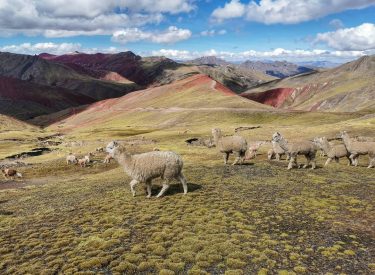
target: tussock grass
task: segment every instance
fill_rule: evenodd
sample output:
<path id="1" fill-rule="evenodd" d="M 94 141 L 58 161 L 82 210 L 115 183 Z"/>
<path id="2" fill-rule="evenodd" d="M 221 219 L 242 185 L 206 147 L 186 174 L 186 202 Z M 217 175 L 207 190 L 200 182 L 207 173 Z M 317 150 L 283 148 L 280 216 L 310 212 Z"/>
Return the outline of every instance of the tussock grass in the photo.
<path id="1" fill-rule="evenodd" d="M 165 274 L 315 274 L 323 273 L 368 274 L 375 271 L 375 211 L 374 207 L 375 195 L 374 169 L 365 169 L 366 159 L 360 158 L 360 167 L 347 167 L 345 161 L 322 168 L 325 158 L 319 158 L 317 170 L 286 170 L 287 162 L 266 161 L 267 147 L 263 147 L 258 158 L 242 166 L 223 166 L 221 155 L 214 149 L 185 146 L 184 139 L 193 136 L 208 136 L 211 127 L 199 123 L 191 125 L 189 134 L 179 135 L 180 125 L 168 129 L 148 128 L 140 129 L 125 121 L 122 126 L 117 122 L 100 132 L 101 142 L 95 135 L 95 129 L 68 133 L 67 140 L 87 140 L 82 148 L 58 147 L 59 151 L 29 159 L 33 166 L 19 169 L 25 176 L 26 188 L 0 190 L 0 274 L 29 273 L 42 274 L 46 273 Z M 129 149 L 135 152 L 150 151 L 154 146 L 164 150 L 173 150 L 182 155 L 185 163 L 184 172 L 188 180 L 189 193 L 183 197 L 181 185 L 177 183 L 171 186 L 164 198 L 146 199 L 142 184 L 137 187 L 137 196 L 133 199 L 128 184 L 130 179 L 117 164 L 93 163 L 86 169 L 64 163 L 64 155 L 73 149 L 83 154 L 114 138 L 113 133 L 125 132 L 114 137 L 124 139 L 137 137 L 156 140 L 156 144 L 137 145 Z M 319 114 L 285 114 L 279 118 L 263 114 L 247 120 L 241 116 L 224 117 L 218 124 L 229 135 L 235 127 L 265 119 L 258 130 L 241 132 L 248 140 L 268 139 L 276 129 L 282 131 L 288 139 L 309 138 L 317 135 L 334 134 L 345 125 L 350 125 L 352 131 L 360 130 L 369 135 L 374 134 L 372 126 L 357 120 L 357 115 L 348 115 L 340 118 L 332 114 L 329 127 L 318 122 L 324 117 Z M 161 180 L 155 180 L 152 190 L 154 196 L 161 189 Z M 105 154 L 98 154 L 93 160 L 100 160 Z M 307 123 L 303 125 L 303 117 L 312 119 Z M 41 184 L 32 185 L 37 178 Z"/>

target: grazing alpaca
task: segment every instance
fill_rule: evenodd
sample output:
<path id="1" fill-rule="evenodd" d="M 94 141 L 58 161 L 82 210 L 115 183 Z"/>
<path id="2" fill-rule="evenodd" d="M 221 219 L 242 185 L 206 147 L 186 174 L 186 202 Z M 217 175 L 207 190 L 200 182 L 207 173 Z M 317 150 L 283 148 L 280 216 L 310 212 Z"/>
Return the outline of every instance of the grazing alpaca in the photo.
<path id="1" fill-rule="evenodd" d="M 245 156 L 245 160 L 252 159 L 256 157 L 259 149 L 265 142 L 263 141 L 258 141 L 254 143 L 249 145 L 248 149 Z"/>
<path id="2" fill-rule="evenodd" d="M 295 142 L 291 144 L 288 144 L 281 134 L 279 132 L 275 132 L 273 136 L 273 141 L 277 142 L 283 150 L 290 154 L 290 160 L 288 166 L 288 170 L 293 168 L 293 166 L 297 166 L 298 168 L 297 160 L 297 156 L 300 155 L 304 155 L 306 158 L 307 162 L 303 167 L 303 168 L 307 168 L 310 164 L 311 162 L 311 168 L 314 169 L 316 168 L 316 164 L 315 160 L 317 149 L 317 147 L 313 142 L 309 141 L 303 141 Z"/>
<path id="3" fill-rule="evenodd" d="M 354 166 L 358 166 L 358 159 L 360 155 L 369 155 L 369 164 L 367 168 L 371 168 L 375 166 L 375 142 L 366 142 L 352 141 L 346 131 L 341 131 L 340 136 L 343 140 L 344 143 L 347 150 L 350 154 L 350 159 L 351 159 Z"/>
<path id="4" fill-rule="evenodd" d="M 68 165 L 71 164 L 76 164 L 78 161 L 76 156 L 71 153 L 66 157 L 66 162 Z"/>
<path id="5" fill-rule="evenodd" d="M 185 195 L 188 192 L 187 183 L 182 171 L 183 165 L 183 160 L 179 155 L 171 151 L 153 151 L 141 154 L 136 154 L 132 155 L 127 152 L 125 148 L 119 145 L 116 141 L 112 141 L 107 145 L 106 150 L 120 165 L 122 165 L 125 171 L 132 179 L 130 183 L 131 193 L 135 196 L 134 186 L 138 183 L 145 183 L 147 188 L 147 197 L 151 198 L 151 186 L 152 180 L 159 177 L 164 180 L 162 189 L 156 197 L 161 197 L 167 190 L 171 181 L 174 180 L 179 180 L 183 187 Z"/>
<path id="6" fill-rule="evenodd" d="M 224 164 L 227 164 L 228 159 L 230 154 L 233 153 L 236 155 L 236 158 L 232 165 L 236 165 L 238 163 L 242 164 L 244 161 L 245 156 L 247 149 L 247 143 L 245 139 L 243 137 L 239 136 L 224 136 L 223 138 L 221 130 L 217 128 L 213 128 L 215 129 L 212 129 L 212 133 L 215 145 L 224 156 Z"/>
<path id="7" fill-rule="evenodd" d="M 78 159 L 78 163 L 77 164 L 82 167 L 86 167 L 87 163 L 87 159 L 85 158 L 81 158 L 83 159 Z"/>
<path id="8" fill-rule="evenodd" d="M 328 141 L 326 137 L 322 137 L 320 138 L 316 138 L 314 139 L 314 143 L 322 150 L 328 158 L 325 164 L 326 167 L 332 160 L 334 160 L 339 163 L 339 158 L 347 157 L 349 161 L 348 165 L 352 165 L 352 162 L 350 158 L 350 154 L 347 150 L 344 144 L 331 145 Z"/>
<path id="9" fill-rule="evenodd" d="M 22 174 L 13 169 L 5 168 L 6 169 L 2 169 L 1 171 L 3 175 L 6 179 L 9 178 L 14 178 L 16 176 L 20 178 L 24 177 L 22 175 Z"/>

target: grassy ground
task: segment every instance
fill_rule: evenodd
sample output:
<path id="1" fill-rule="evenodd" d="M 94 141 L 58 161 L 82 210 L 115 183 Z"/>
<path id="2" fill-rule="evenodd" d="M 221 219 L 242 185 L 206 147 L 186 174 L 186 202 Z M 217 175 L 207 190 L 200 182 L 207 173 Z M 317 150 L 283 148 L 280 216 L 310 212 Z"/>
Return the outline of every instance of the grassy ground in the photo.
<path id="1" fill-rule="evenodd" d="M 260 122 L 261 128 L 241 133 L 249 140 L 268 139 L 277 128 L 291 140 L 302 137 L 309 138 L 318 135 L 334 136 L 342 128 L 363 135 L 374 136 L 374 118 L 362 119 L 360 115 L 329 115 L 313 114 L 286 114 L 258 115 L 247 118 L 237 114 L 219 119 L 215 117 L 215 125 L 204 126 L 203 121 L 188 125 L 190 132 L 186 135 L 177 134 L 182 128 L 177 125 L 168 129 L 152 128 L 144 121 L 136 123 L 131 116 L 121 124 L 117 123 L 100 128 L 99 140 L 95 129 L 87 128 L 67 134 L 64 141 L 85 140 L 84 146 L 76 148 L 59 145 L 53 153 L 27 159 L 31 166 L 19 168 L 26 177 L 13 184 L 16 188 L 0 190 L 0 274 L 24 273 L 43 274 L 65 273 L 98 274 L 207 274 L 370 274 L 375 272 L 375 188 L 374 169 L 366 169 L 367 159 L 361 158 L 361 167 L 346 167 L 346 159 L 322 169 L 325 158 L 318 158 L 318 170 L 297 169 L 286 171 L 287 162 L 266 161 L 266 146 L 261 151 L 261 155 L 242 166 L 223 166 L 221 155 L 214 149 L 185 146 L 184 140 L 193 136 L 208 136 L 211 126 L 221 126 L 229 135 L 235 127 Z M 163 199 L 146 199 L 143 186 L 137 186 L 137 196 L 132 198 L 128 184 L 130 179 L 115 162 L 109 165 L 97 162 L 84 169 L 64 164 L 64 156 L 70 151 L 83 154 L 114 138 L 122 140 L 143 140 L 142 135 L 146 141 L 156 141 L 128 147 L 134 152 L 150 151 L 154 146 L 164 150 L 173 150 L 182 155 L 185 163 L 184 173 L 189 181 L 189 194 L 182 196 L 182 187 L 177 183 L 170 188 Z M 159 192 L 161 181 L 155 180 L 152 194 Z M 105 154 L 99 154 L 93 159 L 99 161 Z M 2 148 L 2 155 L 6 154 L 6 147 Z M 16 149 L 16 142 L 9 148 Z M 35 145 L 31 139 L 30 147 Z"/>

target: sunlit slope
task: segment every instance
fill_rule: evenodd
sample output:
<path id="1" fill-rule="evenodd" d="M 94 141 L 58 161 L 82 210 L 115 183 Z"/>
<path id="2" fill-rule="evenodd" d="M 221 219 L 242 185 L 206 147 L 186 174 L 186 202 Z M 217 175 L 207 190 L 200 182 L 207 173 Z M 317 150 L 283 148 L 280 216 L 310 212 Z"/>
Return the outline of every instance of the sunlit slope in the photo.
<path id="1" fill-rule="evenodd" d="M 362 110 L 375 108 L 375 56 L 366 56 L 333 69 L 314 73 L 296 76 L 270 82 L 248 91 L 241 95 L 253 100 L 286 109 L 294 109 L 310 111 L 319 110 L 317 111 L 352 112 Z"/>
<path id="2" fill-rule="evenodd" d="M 271 107 L 248 100 L 237 95 L 219 83 L 204 75 L 196 75 L 172 84 L 135 92 L 119 98 L 102 101 L 91 105 L 84 111 L 51 125 L 50 129 L 58 128 L 61 130 L 81 130 L 87 127 L 106 127 L 105 123 L 124 125 L 125 122 L 134 125 L 142 125 L 156 127 L 163 127 L 174 126 L 179 123 L 193 122 L 198 124 L 200 122 L 205 123 L 220 116 L 224 119 L 226 112 L 231 112 L 235 114 L 239 112 L 273 110 Z"/>

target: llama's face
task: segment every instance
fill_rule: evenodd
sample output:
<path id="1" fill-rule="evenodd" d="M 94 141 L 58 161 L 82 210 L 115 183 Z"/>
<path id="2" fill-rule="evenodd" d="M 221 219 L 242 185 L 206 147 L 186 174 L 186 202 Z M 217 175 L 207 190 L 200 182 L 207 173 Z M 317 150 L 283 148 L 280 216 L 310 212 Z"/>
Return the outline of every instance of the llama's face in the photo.
<path id="1" fill-rule="evenodd" d="M 342 138 L 347 135 L 347 132 L 345 131 L 341 131 L 338 136 L 340 138 Z"/>
<path id="2" fill-rule="evenodd" d="M 323 139 L 324 138 L 319 137 L 315 137 L 313 141 L 313 143 L 319 147 L 321 146 Z"/>
<path id="3" fill-rule="evenodd" d="M 276 142 L 280 141 L 282 137 L 280 133 L 279 132 L 275 132 L 272 137 L 272 140 Z"/>
<path id="4" fill-rule="evenodd" d="M 220 129 L 216 128 L 213 128 L 212 130 L 212 134 L 215 135 L 220 133 Z"/>
<path id="5" fill-rule="evenodd" d="M 112 156 L 113 156 L 115 148 L 119 145 L 118 144 L 116 141 L 111 141 L 106 147 L 106 152 L 110 154 Z"/>

